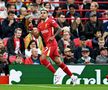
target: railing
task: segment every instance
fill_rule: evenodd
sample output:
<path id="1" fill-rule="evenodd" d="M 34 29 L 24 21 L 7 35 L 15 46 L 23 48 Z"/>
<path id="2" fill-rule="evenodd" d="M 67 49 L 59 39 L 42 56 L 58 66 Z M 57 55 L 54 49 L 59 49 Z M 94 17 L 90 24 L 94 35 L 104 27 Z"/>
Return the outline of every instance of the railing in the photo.
<path id="1" fill-rule="evenodd" d="M 53 4 L 51 3 L 56 4 L 65 4 L 67 2 L 65 1 L 53 2 L 54 1 L 50 2 L 49 3 Z M 108 4 L 108 1 L 98 1 L 98 4 Z M 78 4 L 83 4 L 83 2 L 81 1 L 76 1 L 73 3 Z M 24 1 L 22 2 L 26 4 L 27 3 L 31 3 L 33 1 L 31 0 L 29 1 Z M 11 3 L 15 3 L 15 1 L 7 1 Z"/>

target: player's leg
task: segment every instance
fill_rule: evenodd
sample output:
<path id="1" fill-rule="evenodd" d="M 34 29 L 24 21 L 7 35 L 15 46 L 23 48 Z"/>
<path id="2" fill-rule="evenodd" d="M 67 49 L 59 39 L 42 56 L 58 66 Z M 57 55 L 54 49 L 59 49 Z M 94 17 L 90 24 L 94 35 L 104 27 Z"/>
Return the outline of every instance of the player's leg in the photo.
<path id="1" fill-rule="evenodd" d="M 65 62 L 62 62 L 59 56 L 56 56 L 54 59 L 54 61 L 66 74 L 71 77 L 72 75 L 71 71 L 70 71 L 66 65 L 66 64 L 63 63 Z"/>
<path id="2" fill-rule="evenodd" d="M 71 71 L 70 71 L 66 65 L 67 64 L 63 64 L 65 63 L 61 61 L 60 57 L 56 56 L 54 60 L 54 61 L 66 74 L 71 77 L 71 79 L 73 83 L 73 85 L 75 85 L 77 81 L 78 77 L 73 75 Z"/>
<path id="3" fill-rule="evenodd" d="M 64 63 L 64 62 L 61 61 L 60 56 L 58 51 L 58 47 L 57 46 L 53 46 L 52 48 L 51 46 L 51 51 L 50 56 L 53 61 L 66 73 L 68 74 L 66 75 L 72 76 L 72 74 L 70 70 L 68 68 Z"/>
<path id="4" fill-rule="evenodd" d="M 46 59 L 46 55 L 44 54 L 42 54 L 40 58 L 40 61 L 42 65 L 43 65 L 47 68 L 53 73 L 57 72 L 56 71 L 55 69 L 50 62 Z"/>

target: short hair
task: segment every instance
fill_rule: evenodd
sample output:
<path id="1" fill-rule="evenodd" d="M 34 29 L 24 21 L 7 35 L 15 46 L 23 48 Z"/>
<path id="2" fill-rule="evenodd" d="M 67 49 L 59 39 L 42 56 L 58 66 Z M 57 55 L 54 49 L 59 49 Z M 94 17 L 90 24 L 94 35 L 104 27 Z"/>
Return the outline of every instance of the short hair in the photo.
<path id="1" fill-rule="evenodd" d="M 50 10 L 51 8 L 51 4 L 49 2 L 45 2 L 43 3 L 44 7 L 48 4 L 50 5 Z"/>
<path id="2" fill-rule="evenodd" d="M 95 2 L 90 3 L 93 4 L 95 4 L 95 7 L 99 8 L 99 4 L 98 3 L 94 1 Z"/>
<path id="3" fill-rule="evenodd" d="M 22 11 L 28 10 L 24 7 L 21 7 L 20 9 L 20 13 Z"/>
<path id="4" fill-rule="evenodd" d="M 22 31 L 22 29 L 20 28 L 16 28 L 14 32 L 15 33 L 18 31 Z"/>
<path id="5" fill-rule="evenodd" d="M 75 10 L 76 8 L 77 7 L 73 4 L 70 4 L 69 6 L 69 10 L 72 6 Z"/>
<path id="6" fill-rule="evenodd" d="M 62 15 L 66 16 L 65 15 L 63 12 L 61 12 L 58 14 L 58 18 L 59 17 Z"/>
<path id="7" fill-rule="evenodd" d="M 9 10 L 8 15 L 11 14 L 15 14 L 15 12 L 14 11 L 10 11 Z"/>

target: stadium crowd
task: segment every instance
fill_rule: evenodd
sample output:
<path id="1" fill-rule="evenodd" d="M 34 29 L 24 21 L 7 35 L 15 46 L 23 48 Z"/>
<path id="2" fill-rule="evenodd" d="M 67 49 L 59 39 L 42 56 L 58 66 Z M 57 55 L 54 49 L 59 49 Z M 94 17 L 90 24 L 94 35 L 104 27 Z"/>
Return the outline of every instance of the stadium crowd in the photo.
<path id="1" fill-rule="evenodd" d="M 43 52 L 44 46 L 45 48 L 45 43 L 41 34 L 37 35 L 36 32 L 38 29 L 37 27 L 40 21 L 41 9 L 46 8 L 49 12 L 48 14 L 50 18 L 51 18 L 56 21 L 63 31 L 59 33 L 56 37 L 56 39 L 58 43 L 58 50 L 60 54 L 60 57 L 65 64 L 107 64 L 108 62 L 108 4 L 107 6 L 108 2 L 107 0 L 34 0 L 30 1 L 26 0 L 29 3 L 25 3 L 21 0 L 17 0 L 13 3 L 11 2 L 15 0 L 0 0 L 0 73 L 5 73 L 6 76 L 9 72 L 8 71 L 8 65 L 12 64 L 16 65 L 17 64 L 28 64 L 41 65 L 40 57 Z M 47 59 L 53 64 L 55 63 L 49 58 L 47 53 Z M 105 3 L 97 3 L 99 2 L 107 2 Z M 58 31 L 54 30 L 53 32 L 55 33 Z M 77 2 L 82 2 L 80 3 Z"/>

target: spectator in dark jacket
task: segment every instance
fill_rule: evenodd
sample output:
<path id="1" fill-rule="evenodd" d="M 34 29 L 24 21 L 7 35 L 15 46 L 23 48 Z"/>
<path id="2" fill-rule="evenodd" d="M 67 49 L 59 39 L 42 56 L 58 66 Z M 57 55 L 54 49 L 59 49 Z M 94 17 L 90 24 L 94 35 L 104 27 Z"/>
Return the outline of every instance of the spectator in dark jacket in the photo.
<path id="1" fill-rule="evenodd" d="M 9 39 L 7 43 L 7 50 L 10 56 L 11 55 L 15 55 L 20 54 L 24 55 L 25 53 L 24 54 L 25 50 L 25 47 L 23 38 L 21 38 L 22 33 L 22 29 L 20 28 L 16 28 L 14 34 L 14 36 L 10 38 Z"/>
<path id="2" fill-rule="evenodd" d="M 97 14 L 92 12 L 90 15 L 90 17 L 89 21 L 86 22 L 85 27 L 85 34 L 87 39 L 92 39 L 94 36 L 95 32 L 99 31 L 99 29 L 102 33 L 103 31 L 103 27 L 102 29 L 103 26 L 101 25 L 103 25 L 101 21 L 99 20 L 98 19 L 96 15 Z"/>
<path id="3" fill-rule="evenodd" d="M 85 36 L 81 36 L 80 39 L 80 46 L 79 46 L 75 49 L 75 53 L 74 54 L 76 59 L 79 60 L 77 59 L 81 58 L 81 52 L 82 48 L 88 48 L 90 52 L 90 55 L 92 58 L 93 54 L 93 49 L 86 45 L 86 37 Z"/>
<path id="4" fill-rule="evenodd" d="M 8 37 L 9 37 L 13 36 L 14 32 L 15 29 L 18 25 L 14 17 L 15 13 L 13 11 L 9 11 L 8 13 L 8 17 L 5 19 L 4 20 L 2 23 L 2 28 L 3 38 Z"/>
<path id="5" fill-rule="evenodd" d="M 75 46 L 73 41 L 71 41 L 70 36 L 70 32 L 66 31 L 64 31 L 63 34 L 63 38 L 60 39 L 58 43 L 59 48 L 62 54 L 64 54 L 64 49 L 68 47 L 70 47 L 70 48 L 73 52 L 75 50 Z"/>
<path id="6" fill-rule="evenodd" d="M 99 50 L 100 52 L 100 53 L 96 58 L 96 63 L 99 64 L 107 64 L 108 62 L 108 48 L 106 47 L 104 47 Z"/>
<path id="7" fill-rule="evenodd" d="M 68 20 L 68 21 L 71 26 L 71 22 L 75 21 L 73 19 L 77 17 L 81 17 L 79 13 L 75 11 L 77 10 L 74 9 L 76 9 L 75 5 L 71 4 L 69 6 L 69 10 L 66 14 L 66 18 L 72 18 Z M 71 21 L 71 19 L 72 19 L 72 20 Z"/>
<path id="8" fill-rule="evenodd" d="M 90 11 L 86 12 L 85 17 L 90 18 L 90 13 L 92 12 L 97 14 L 95 15 L 99 18 L 103 17 L 102 16 L 100 12 L 97 12 L 97 10 L 99 7 L 98 3 L 96 2 L 92 2 L 90 6 Z"/>
<path id="9" fill-rule="evenodd" d="M 64 51 L 64 63 L 67 64 L 75 64 L 77 60 L 76 59 L 74 56 L 74 52 L 70 50 L 72 49 L 68 48 L 65 48 Z"/>

